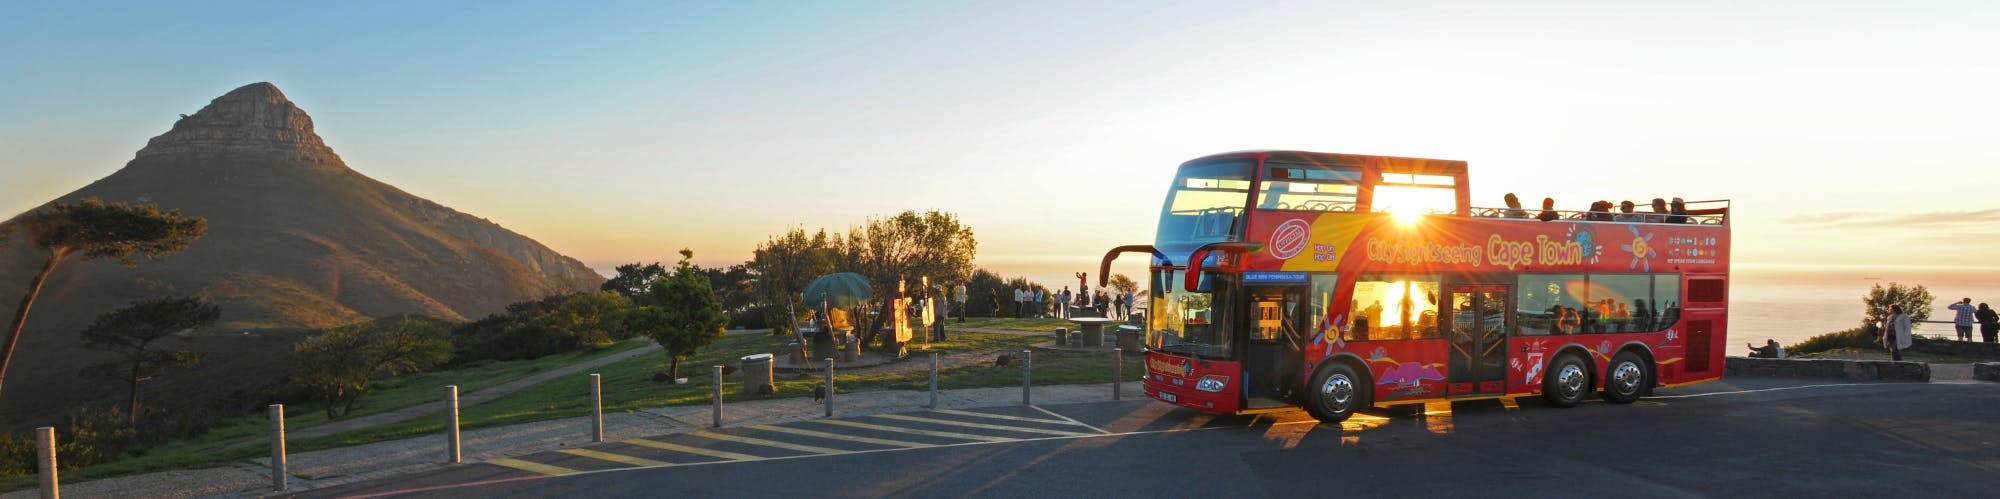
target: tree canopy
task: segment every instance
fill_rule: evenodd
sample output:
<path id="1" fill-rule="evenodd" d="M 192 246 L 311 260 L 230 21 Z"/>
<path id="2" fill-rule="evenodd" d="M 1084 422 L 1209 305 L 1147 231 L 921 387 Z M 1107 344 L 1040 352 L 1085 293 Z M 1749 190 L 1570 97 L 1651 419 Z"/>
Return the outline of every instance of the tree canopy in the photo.
<path id="1" fill-rule="evenodd" d="M 652 285 L 652 292 L 659 302 L 658 306 L 644 307 L 627 312 L 624 316 L 627 327 L 647 335 L 656 341 L 670 358 L 669 375 L 678 379 L 678 364 L 704 347 L 721 338 L 726 317 L 707 277 L 690 263 L 692 251 L 683 249 L 683 258 L 673 274 L 656 279 Z"/>
<path id="2" fill-rule="evenodd" d="M 294 384 L 311 392 L 322 399 L 329 420 L 351 411 L 354 402 L 367 392 L 370 381 L 378 376 L 389 376 L 422 370 L 447 362 L 453 351 L 449 329 L 436 321 L 414 316 L 404 316 L 399 318 L 332 329 L 294 344 L 293 359 L 295 369 L 292 380 Z"/>
<path id="3" fill-rule="evenodd" d="M 666 274 L 667 270 L 659 263 L 643 264 L 636 262 L 615 267 L 616 274 L 600 287 L 604 291 L 613 291 L 632 299 L 636 305 L 650 305 L 650 287 L 653 280 Z"/>
<path id="4" fill-rule="evenodd" d="M 117 379 L 127 382 L 129 391 L 128 426 L 136 424 L 140 410 L 139 383 L 160 375 L 166 368 L 192 366 L 202 361 L 202 354 L 188 349 L 172 350 L 154 349 L 154 343 L 177 333 L 213 324 L 220 316 L 220 308 L 193 297 L 168 297 L 134 302 L 129 306 L 99 316 L 94 323 L 81 332 L 86 347 L 114 352 L 118 358 L 84 368 L 79 374 L 85 377 Z"/>
<path id="5" fill-rule="evenodd" d="M 181 251 L 206 233 L 206 222 L 204 218 L 183 216 L 178 210 L 163 212 L 151 204 L 136 206 L 119 203 L 107 204 L 96 198 L 86 198 L 73 205 L 53 202 L 0 228 L 0 234 L 10 233 L 17 228 L 24 230 L 32 245 L 49 253 L 41 269 L 31 279 L 18 306 L 0 354 L 0 387 L 4 387 L 4 380 L 29 313 L 43 285 L 59 264 L 72 256 L 80 256 L 81 260 L 116 259 L 128 266 L 136 265 L 138 258 L 155 259 Z"/>
<path id="6" fill-rule="evenodd" d="M 1922 285 L 1906 286 L 1893 282 L 1886 287 L 1879 284 L 1873 285 L 1868 293 L 1863 296 L 1865 307 L 1864 317 L 1862 321 L 1864 329 L 1878 326 L 1882 320 L 1889 315 L 1888 310 L 1890 304 L 1899 305 L 1902 310 L 1911 317 L 1914 325 L 1920 326 L 1922 321 L 1928 320 L 1932 311 L 1933 295 Z"/>
<path id="7" fill-rule="evenodd" d="M 771 315 L 779 315 L 771 321 L 775 334 L 792 334 L 800 314 L 812 307 L 800 303 L 800 296 L 806 286 L 815 278 L 835 271 L 840 242 L 837 237 L 831 237 L 823 230 L 809 234 L 802 228 L 794 227 L 782 235 L 774 236 L 757 247 L 751 261 L 747 263 L 748 271 L 752 274 L 750 287 L 756 298 L 766 304 Z"/>

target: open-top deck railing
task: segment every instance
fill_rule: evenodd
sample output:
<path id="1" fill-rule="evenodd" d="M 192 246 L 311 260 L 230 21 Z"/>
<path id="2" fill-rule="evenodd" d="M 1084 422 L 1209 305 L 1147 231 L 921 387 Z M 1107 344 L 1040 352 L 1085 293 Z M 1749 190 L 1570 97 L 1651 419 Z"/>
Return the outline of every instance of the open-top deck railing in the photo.
<path id="1" fill-rule="evenodd" d="M 1572 210 L 1552 210 L 1560 221 L 1639 223 L 1719 225 L 1727 225 L 1729 200 L 1685 201 L 1686 211 L 1684 215 L 1646 211 L 1636 211 L 1630 214 L 1615 210 L 1607 212 Z M 1517 210 L 1525 215 L 1508 216 L 1512 208 L 1473 207 L 1471 216 L 1481 218 L 1509 218 L 1534 221 L 1543 210 L 1524 208 Z M 1678 217 L 1684 217 L 1685 222 L 1674 222 Z"/>

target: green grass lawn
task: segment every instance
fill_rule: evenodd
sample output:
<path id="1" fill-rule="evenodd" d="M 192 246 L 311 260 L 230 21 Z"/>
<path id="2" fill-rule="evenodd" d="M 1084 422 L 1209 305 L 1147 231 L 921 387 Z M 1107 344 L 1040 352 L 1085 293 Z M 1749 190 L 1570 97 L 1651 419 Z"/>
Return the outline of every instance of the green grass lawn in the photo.
<path id="1" fill-rule="evenodd" d="M 691 380 L 686 386 L 652 382 L 652 373 L 665 368 L 665 354 L 647 355 L 600 367 L 606 412 L 667 406 L 711 403 L 712 385 L 708 376 L 712 365 L 734 364 L 740 356 L 756 353 L 783 355 L 789 336 L 745 335 L 726 337 L 682 365 L 680 375 Z M 583 416 L 589 414 L 586 372 L 560 377 L 480 405 L 461 409 L 461 427 L 468 429 Z M 1113 368 L 1109 353 L 1037 351 L 1034 359 L 1033 382 L 1037 384 L 1064 384 L 1109 382 Z M 442 415 L 289 443 L 292 448 L 301 451 L 405 438 L 443 431 Z M 1045 337 L 996 333 L 953 332 L 947 342 L 931 343 L 931 352 L 1017 352 L 1043 341 Z M 1022 378 L 1017 364 L 1005 368 L 986 364 L 941 370 L 940 389 L 1019 386 Z M 928 389 L 928 371 L 921 369 L 901 373 L 841 374 L 836 366 L 836 388 L 839 393 L 887 389 Z M 795 376 L 779 373 L 775 398 L 807 397 L 823 378 L 817 374 Z M 724 403 L 766 398 L 742 393 L 741 382 L 732 376 L 724 379 Z M 1143 379 L 1139 352 L 1127 353 L 1126 381 Z M 921 362 L 925 353 L 912 346 L 912 356 L 903 362 Z"/>
<path id="2" fill-rule="evenodd" d="M 444 386 L 458 384 L 463 395 L 545 371 L 650 344 L 650 340 L 635 339 L 618 343 L 603 349 L 562 353 L 534 359 L 482 363 L 454 370 L 413 374 L 377 381 L 369 393 L 357 402 L 348 418 L 391 411 L 444 398 Z M 198 438 L 178 440 L 150 449 L 143 455 L 80 469 L 62 469 L 62 477 L 67 480 L 82 480 L 168 469 L 193 469 L 223 466 L 235 461 L 268 455 L 268 445 L 255 445 L 269 438 L 269 419 L 264 413 L 222 420 L 206 434 Z M 285 408 L 287 431 L 293 431 L 329 423 L 321 403 L 291 405 Z M 37 486 L 37 476 L 25 475 L 0 478 L 0 490 L 18 490 Z M 305 451 L 288 441 L 288 452 Z"/>
<path id="3" fill-rule="evenodd" d="M 1011 318 L 967 318 L 964 323 L 960 323 L 954 318 L 946 323 L 947 329 L 962 328 L 996 329 L 1009 330 L 1043 332 L 1049 332 L 1059 327 L 1075 329 L 1076 324 L 1066 319 L 1048 318 L 1029 318 L 1025 319 Z"/>

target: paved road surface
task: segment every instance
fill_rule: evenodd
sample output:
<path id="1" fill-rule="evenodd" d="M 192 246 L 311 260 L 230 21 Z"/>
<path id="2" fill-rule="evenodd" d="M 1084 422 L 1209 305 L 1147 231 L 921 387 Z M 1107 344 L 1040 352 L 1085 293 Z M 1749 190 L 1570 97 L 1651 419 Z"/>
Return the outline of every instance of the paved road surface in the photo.
<path id="1" fill-rule="evenodd" d="M 299 497 L 339 497 L 417 494 L 427 497 L 935 497 L 939 496 L 1048 497 L 1310 497 L 1358 494 L 1365 496 L 1568 496 L 1647 497 L 1877 496 L 1990 497 L 2000 471 L 2000 385 L 1988 383 L 1829 383 L 1818 380 L 1739 378 L 1675 390 L 1630 406 L 1591 402 L 1574 409 L 1558 409 L 1535 400 L 1463 402 L 1364 414 L 1342 425 L 1320 425 L 1297 411 L 1250 417 L 1210 416 L 1144 400 L 886 414 L 730 428 L 635 439 L 459 466 L 387 480 L 309 491 Z"/>

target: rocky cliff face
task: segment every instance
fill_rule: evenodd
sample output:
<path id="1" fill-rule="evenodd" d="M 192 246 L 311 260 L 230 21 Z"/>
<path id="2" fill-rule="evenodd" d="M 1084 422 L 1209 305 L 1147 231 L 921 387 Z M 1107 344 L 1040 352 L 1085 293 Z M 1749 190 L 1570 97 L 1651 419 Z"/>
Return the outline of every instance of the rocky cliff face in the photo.
<path id="1" fill-rule="evenodd" d="M 557 294 L 596 290 L 605 280 L 582 263 L 490 221 L 444 206 L 352 171 L 314 131 L 311 118 L 269 83 L 256 83 L 229 92 L 150 141 L 125 167 L 57 200 L 67 203 L 94 196 L 107 202 L 148 203 L 207 219 L 209 232 L 183 252 L 127 269 L 116 262 L 70 260 L 53 273 L 31 315 L 0 406 L 0 426 L 49 403 L 57 407 L 111 393 L 118 387 L 79 381 L 75 366 L 94 361 L 103 353 L 83 348 L 76 332 L 97 316 L 136 300 L 171 295 L 196 295 L 217 303 L 224 313 L 218 327 L 196 333 L 222 345 L 199 370 L 231 370 L 211 379 L 227 379 L 247 369 L 281 373 L 291 340 L 243 331 L 320 329 L 406 312 L 466 321 L 504 310 L 505 305 Z M 19 297 L 46 255 L 17 237 L 0 250 L 0 297 Z"/>

